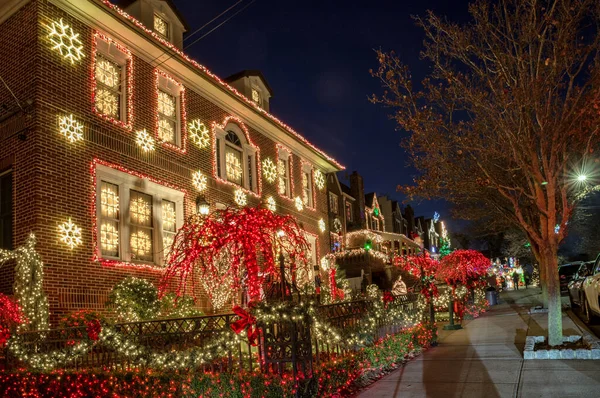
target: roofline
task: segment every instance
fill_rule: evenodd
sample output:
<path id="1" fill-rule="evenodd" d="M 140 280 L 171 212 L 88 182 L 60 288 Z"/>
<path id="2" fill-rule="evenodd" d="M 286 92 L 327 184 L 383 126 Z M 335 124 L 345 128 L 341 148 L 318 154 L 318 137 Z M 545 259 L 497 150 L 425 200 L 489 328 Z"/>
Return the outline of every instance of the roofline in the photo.
<path id="1" fill-rule="evenodd" d="M 228 83 L 239 79 L 240 78 L 245 77 L 256 76 L 260 78 L 272 98 L 274 95 L 273 90 L 266 79 L 263 73 L 259 70 L 242 70 L 227 77 L 223 80 Z"/>

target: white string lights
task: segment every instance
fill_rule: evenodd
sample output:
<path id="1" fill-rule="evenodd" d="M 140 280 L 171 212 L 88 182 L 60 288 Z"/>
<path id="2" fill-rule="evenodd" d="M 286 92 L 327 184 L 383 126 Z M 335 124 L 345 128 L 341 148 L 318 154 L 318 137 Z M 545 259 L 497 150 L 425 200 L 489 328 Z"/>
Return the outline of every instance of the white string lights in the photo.
<path id="1" fill-rule="evenodd" d="M 148 132 L 144 129 L 145 130 L 141 130 L 136 133 L 136 141 L 137 145 L 141 147 L 141 149 L 145 152 L 149 152 L 154 150 L 155 148 L 155 141 Z"/>
<path id="2" fill-rule="evenodd" d="M 274 163 L 270 158 L 267 158 L 263 160 L 263 174 L 267 182 L 272 183 L 276 180 L 277 176 L 277 168 Z"/>
<path id="3" fill-rule="evenodd" d="M 195 119 L 189 123 L 188 128 L 190 135 L 190 140 L 196 145 L 200 148 L 204 148 L 208 147 L 210 143 L 210 139 L 209 130 L 207 126 L 199 120 Z"/>
<path id="4" fill-rule="evenodd" d="M 83 139 L 83 130 L 84 126 L 76 120 L 72 114 L 67 116 L 65 115 L 59 117 L 59 131 L 66 139 L 72 143 Z"/>
<path id="5" fill-rule="evenodd" d="M 62 18 L 58 21 L 54 21 L 51 25 L 47 26 L 49 32 L 47 36 L 52 44 L 53 45 L 52 49 L 58 51 L 62 56 L 73 64 L 77 61 L 81 60 L 84 56 L 83 51 L 83 46 L 81 41 L 79 38 L 79 33 L 75 33 L 71 27 L 67 24 L 65 24 Z"/>
<path id="6" fill-rule="evenodd" d="M 241 207 L 246 206 L 248 203 L 246 193 L 241 189 L 239 188 L 235 190 L 234 195 L 234 199 L 235 203 Z"/>
<path id="7" fill-rule="evenodd" d="M 74 248 L 82 243 L 81 230 L 79 227 L 72 222 L 71 217 L 68 220 L 60 224 L 59 224 L 58 228 L 60 241 L 66 245 L 72 250 Z"/>
<path id="8" fill-rule="evenodd" d="M 192 182 L 195 188 L 200 192 L 204 191 L 207 187 L 208 186 L 208 182 L 207 178 L 203 173 L 199 171 L 195 171 L 192 175 Z"/>
<path id="9" fill-rule="evenodd" d="M 325 177 L 323 173 L 319 170 L 315 170 L 313 175 L 315 186 L 320 190 L 322 190 L 325 186 Z"/>

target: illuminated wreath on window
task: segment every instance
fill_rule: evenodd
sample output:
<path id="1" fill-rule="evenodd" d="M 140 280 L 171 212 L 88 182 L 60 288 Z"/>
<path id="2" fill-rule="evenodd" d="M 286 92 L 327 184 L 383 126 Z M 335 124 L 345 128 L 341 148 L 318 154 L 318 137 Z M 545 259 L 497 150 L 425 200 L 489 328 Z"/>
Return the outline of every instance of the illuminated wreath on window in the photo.
<path id="1" fill-rule="evenodd" d="M 340 233 L 342 229 L 342 225 L 340 220 L 338 219 L 340 218 L 335 218 L 333 223 L 334 231 L 339 234 Z"/>

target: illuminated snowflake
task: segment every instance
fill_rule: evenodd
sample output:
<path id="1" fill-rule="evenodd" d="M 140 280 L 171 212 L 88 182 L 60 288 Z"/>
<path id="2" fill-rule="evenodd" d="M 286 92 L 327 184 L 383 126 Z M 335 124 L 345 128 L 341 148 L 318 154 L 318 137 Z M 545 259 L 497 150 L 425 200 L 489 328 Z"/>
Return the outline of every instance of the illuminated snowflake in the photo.
<path id="1" fill-rule="evenodd" d="M 202 191 L 206 189 L 207 187 L 207 178 L 204 174 L 199 171 L 197 171 L 192 174 L 192 181 L 194 186 L 198 191 Z"/>
<path id="2" fill-rule="evenodd" d="M 155 142 L 153 138 L 149 135 L 145 129 L 141 130 L 136 133 L 136 142 L 142 149 L 145 152 L 153 151 L 155 148 Z"/>
<path id="3" fill-rule="evenodd" d="M 67 245 L 71 250 L 82 243 L 81 233 L 81 229 L 74 224 L 70 218 L 65 222 L 58 226 L 60 241 Z"/>
<path id="4" fill-rule="evenodd" d="M 298 195 L 294 200 L 295 206 L 298 211 L 302 211 L 304 208 L 303 200 Z"/>
<path id="5" fill-rule="evenodd" d="M 99 82 L 111 88 L 116 88 L 119 86 L 121 77 L 121 71 L 120 67 L 116 64 L 110 61 L 100 58 L 96 62 L 95 76 L 98 81 Z"/>
<path id="6" fill-rule="evenodd" d="M 326 226 L 325 221 L 321 218 L 320 220 L 319 218 L 318 225 L 319 229 L 321 232 L 325 232 L 326 228 Z"/>
<path id="7" fill-rule="evenodd" d="M 273 183 L 276 180 L 277 176 L 277 169 L 275 165 L 271 159 L 269 158 L 265 158 L 267 159 L 264 159 L 262 164 L 263 168 L 263 174 L 265 178 L 269 183 Z"/>
<path id="8" fill-rule="evenodd" d="M 238 188 L 234 193 L 234 200 L 237 205 L 242 206 L 246 206 L 248 202 L 246 193 L 243 190 Z"/>
<path id="9" fill-rule="evenodd" d="M 143 257 L 148 256 L 151 252 L 152 248 L 152 244 L 150 236 L 146 232 L 139 230 L 131 234 L 130 239 L 131 250 L 133 255 L 139 257 Z"/>
<path id="10" fill-rule="evenodd" d="M 158 95 L 158 112 L 166 116 L 173 117 L 175 116 L 175 108 L 176 106 L 175 97 L 165 92 L 159 90 Z"/>
<path id="11" fill-rule="evenodd" d="M 111 223 L 103 223 L 101 226 L 101 245 L 104 250 L 110 252 L 116 252 L 118 248 L 119 238 L 119 232 L 117 228 Z"/>
<path id="12" fill-rule="evenodd" d="M 318 189 L 321 190 L 324 188 L 325 184 L 325 177 L 323 173 L 319 170 L 315 170 L 314 175 L 314 182 Z"/>
<path id="13" fill-rule="evenodd" d="M 210 141 L 209 130 L 203 123 L 196 119 L 189 123 L 188 128 L 190 134 L 190 138 L 194 144 L 201 148 L 204 148 L 208 146 Z"/>
<path id="14" fill-rule="evenodd" d="M 162 118 L 159 121 L 158 126 L 159 140 L 166 142 L 171 142 L 171 143 L 175 141 L 175 134 L 173 126 L 169 120 Z"/>
<path id="15" fill-rule="evenodd" d="M 46 27 L 49 29 L 48 37 L 53 46 L 52 50 L 58 50 L 61 55 L 73 64 L 77 61 L 84 57 L 83 50 L 83 46 L 78 34 L 74 33 L 73 29 L 69 25 L 64 23 L 62 17 L 58 22 L 54 21 L 51 25 Z"/>
<path id="16" fill-rule="evenodd" d="M 151 210 L 151 203 L 146 199 L 142 197 L 137 197 L 130 202 L 130 213 L 132 221 L 139 224 L 143 224 L 147 223 L 150 219 L 152 211 Z"/>
<path id="17" fill-rule="evenodd" d="M 266 200 L 266 207 L 271 211 L 275 212 L 276 210 L 276 202 L 273 196 L 269 196 Z"/>
<path id="18" fill-rule="evenodd" d="M 113 116 L 118 116 L 119 112 L 119 106 L 118 95 L 111 91 L 103 88 L 96 89 L 95 98 L 95 105 L 98 112 L 102 114 Z"/>
<path id="19" fill-rule="evenodd" d="M 66 116 L 59 116 L 59 129 L 61 134 L 71 142 L 74 142 L 83 139 L 83 124 L 79 123 L 72 115 Z"/>

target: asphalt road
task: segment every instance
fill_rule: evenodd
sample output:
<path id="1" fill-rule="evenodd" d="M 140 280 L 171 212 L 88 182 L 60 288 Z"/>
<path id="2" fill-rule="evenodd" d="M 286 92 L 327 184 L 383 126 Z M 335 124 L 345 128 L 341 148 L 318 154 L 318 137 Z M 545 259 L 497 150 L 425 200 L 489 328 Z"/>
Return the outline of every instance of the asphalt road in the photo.
<path id="1" fill-rule="evenodd" d="M 585 325 L 596 335 L 596 337 L 600 338 L 600 319 L 596 317 L 592 322 L 591 324 L 589 323 Z M 572 308 L 572 312 L 584 323 L 582 317 L 582 311 L 580 307 L 576 306 Z M 564 296 L 562 297 L 563 305 L 565 305 L 565 300 L 568 306 L 568 296 Z"/>

